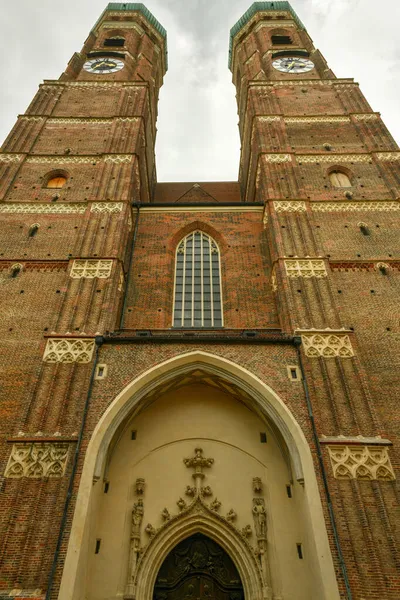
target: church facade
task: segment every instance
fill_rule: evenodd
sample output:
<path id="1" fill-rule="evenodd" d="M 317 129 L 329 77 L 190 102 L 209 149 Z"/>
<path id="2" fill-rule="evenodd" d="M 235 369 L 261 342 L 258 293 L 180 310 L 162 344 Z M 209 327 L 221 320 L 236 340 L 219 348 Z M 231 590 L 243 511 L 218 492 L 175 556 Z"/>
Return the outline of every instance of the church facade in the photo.
<path id="1" fill-rule="evenodd" d="M 45 81 L 6 139 L 0 152 L 0 268 L 2 385 L 0 391 L 0 597 L 45 600 L 397 600 L 400 596 L 398 532 L 398 503 L 400 354 L 399 147 L 353 80 L 336 78 L 288 2 L 255 2 L 231 30 L 229 56 L 238 107 L 241 148 L 239 182 L 156 183 L 155 150 L 158 95 L 167 67 L 166 30 L 141 3 L 110 3 L 59 79 Z"/>

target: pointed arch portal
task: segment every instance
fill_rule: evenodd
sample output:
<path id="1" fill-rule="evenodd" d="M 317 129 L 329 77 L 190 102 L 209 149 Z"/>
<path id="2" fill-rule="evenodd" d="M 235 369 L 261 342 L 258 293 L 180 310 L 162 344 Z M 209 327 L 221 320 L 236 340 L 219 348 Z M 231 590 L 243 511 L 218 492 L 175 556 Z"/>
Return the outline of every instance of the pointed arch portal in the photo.
<path id="1" fill-rule="evenodd" d="M 164 561 L 158 573 L 154 589 L 153 600 L 243 600 L 244 596 L 243 586 L 237 568 L 227 553 L 214 541 L 205 535 L 198 533 L 189 537 L 177 544 Z"/>
<path id="2" fill-rule="evenodd" d="M 199 369 L 218 376 L 242 389 L 252 398 L 254 407 L 261 416 L 279 432 L 285 446 L 292 471 L 296 479 L 303 484 L 303 517 L 307 523 L 310 553 L 313 563 L 313 586 L 317 600 L 339 600 L 339 595 L 311 451 L 301 428 L 285 404 L 273 390 L 255 375 L 241 366 L 225 358 L 204 351 L 194 351 L 176 356 L 147 370 L 127 385 L 117 396 L 102 416 L 93 433 L 87 450 L 83 467 L 58 600 L 83 600 L 86 596 L 87 569 L 89 550 L 90 530 L 93 526 L 98 490 L 93 483 L 104 476 L 109 450 L 125 423 L 141 410 L 149 394 L 162 384 Z M 181 514 L 176 522 L 168 524 L 146 548 L 140 562 L 136 584 L 137 597 L 141 600 L 153 600 L 154 585 L 161 565 L 173 548 L 183 540 L 194 534 L 201 534 L 208 536 L 224 550 L 234 561 L 243 585 L 245 600 L 261 600 L 265 591 L 251 546 L 247 544 L 214 515 L 196 513 L 194 508 L 190 514 Z"/>

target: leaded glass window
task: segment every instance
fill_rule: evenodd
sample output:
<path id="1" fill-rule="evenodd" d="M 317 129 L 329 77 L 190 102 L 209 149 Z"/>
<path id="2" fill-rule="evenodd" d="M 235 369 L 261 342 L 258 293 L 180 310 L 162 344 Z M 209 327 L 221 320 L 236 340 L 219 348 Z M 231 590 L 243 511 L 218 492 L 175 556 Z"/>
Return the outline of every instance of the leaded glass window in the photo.
<path id="1" fill-rule="evenodd" d="M 173 323 L 174 327 L 192 327 L 196 328 L 209 327 L 223 327 L 220 266 L 220 256 L 217 244 L 211 237 L 200 231 L 195 231 L 187 236 L 179 243 L 176 254 L 175 286 L 174 295 L 174 314 Z"/>

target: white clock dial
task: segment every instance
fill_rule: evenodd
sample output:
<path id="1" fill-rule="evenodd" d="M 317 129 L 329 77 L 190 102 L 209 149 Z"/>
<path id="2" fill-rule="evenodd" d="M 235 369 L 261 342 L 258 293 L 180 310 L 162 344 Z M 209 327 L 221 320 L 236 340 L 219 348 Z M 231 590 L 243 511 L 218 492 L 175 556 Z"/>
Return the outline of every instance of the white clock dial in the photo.
<path id="1" fill-rule="evenodd" d="M 293 57 L 288 57 L 284 57 L 278 58 L 272 62 L 274 68 L 281 72 L 298 74 L 303 73 L 310 71 L 314 68 L 314 63 L 307 58 Z"/>
<path id="2" fill-rule="evenodd" d="M 107 56 L 88 60 L 85 62 L 84 67 L 85 70 L 91 73 L 99 73 L 104 74 L 116 72 L 120 70 L 124 67 L 124 62 L 118 59 L 111 57 L 105 57 Z"/>

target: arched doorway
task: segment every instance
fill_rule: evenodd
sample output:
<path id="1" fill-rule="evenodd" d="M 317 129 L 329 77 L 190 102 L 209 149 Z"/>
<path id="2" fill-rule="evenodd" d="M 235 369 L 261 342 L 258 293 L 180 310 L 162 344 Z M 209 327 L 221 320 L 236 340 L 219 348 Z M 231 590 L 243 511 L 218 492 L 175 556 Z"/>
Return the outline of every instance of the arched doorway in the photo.
<path id="1" fill-rule="evenodd" d="M 154 589 L 153 600 L 243 600 L 244 596 L 243 588 L 239 574 L 233 562 L 226 552 L 214 541 L 204 535 L 197 533 L 182 541 L 172 550 L 164 561 L 158 573 Z"/>

